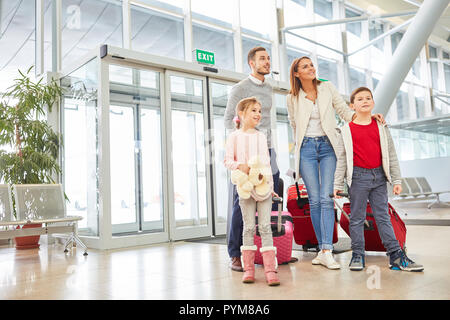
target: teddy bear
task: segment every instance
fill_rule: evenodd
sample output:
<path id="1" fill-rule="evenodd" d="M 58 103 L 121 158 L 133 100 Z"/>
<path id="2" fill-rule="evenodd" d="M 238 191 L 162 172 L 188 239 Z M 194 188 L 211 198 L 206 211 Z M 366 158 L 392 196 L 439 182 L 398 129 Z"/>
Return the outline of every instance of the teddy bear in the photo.
<path id="1" fill-rule="evenodd" d="M 271 175 L 272 175 L 270 167 L 265 166 L 260 160 L 258 156 L 255 156 L 248 161 L 248 165 L 250 168 L 249 175 L 246 174 L 238 169 L 231 171 L 231 182 L 237 186 L 237 191 L 240 197 L 244 199 L 250 198 L 251 192 L 254 188 L 257 195 L 264 196 L 270 192 L 270 186 L 269 181 Z"/>
<path id="2" fill-rule="evenodd" d="M 237 191 L 240 197 L 244 199 L 249 199 L 254 186 L 249 180 L 249 178 L 247 174 L 238 169 L 231 171 L 231 182 L 235 185 L 237 186 Z"/>
<path id="3" fill-rule="evenodd" d="M 249 176 L 249 181 L 254 185 L 255 191 L 257 195 L 262 196 L 267 195 L 270 191 L 270 178 L 272 175 L 271 168 L 261 162 L 259 156 L 253 156 L 248 162 L 248 166 L 250 167 Z"/>

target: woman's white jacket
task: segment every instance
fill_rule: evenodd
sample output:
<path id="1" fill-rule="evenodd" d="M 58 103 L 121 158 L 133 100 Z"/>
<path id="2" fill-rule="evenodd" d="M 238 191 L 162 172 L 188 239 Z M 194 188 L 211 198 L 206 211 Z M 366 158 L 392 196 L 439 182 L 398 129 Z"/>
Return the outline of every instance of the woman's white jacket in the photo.
<path id="1" fill-rule="evenodd" d="M 322 128 L 330 141 L 336 154 L 336 149 L 338 142 L 337 123 L 336 114 L 342 119 L 347 122 L 351 122 L 354 112 L 349 107 L 335 87 L 332 83 L 326 81 L 319 84 L 317 88 L 317 98 L 316 102 L 318 106 Z M 287 97 L 288 117 L 294 134 L 295 142 L 295 170 L 297 180 L 300 176 L 299 172 L 300 164 L 300 150 L 305 133 L 308 126 L 312 110 L 312 104 L 308 102 L 305 91 L 301 89 L 297 97 L 288 94 Z"/>

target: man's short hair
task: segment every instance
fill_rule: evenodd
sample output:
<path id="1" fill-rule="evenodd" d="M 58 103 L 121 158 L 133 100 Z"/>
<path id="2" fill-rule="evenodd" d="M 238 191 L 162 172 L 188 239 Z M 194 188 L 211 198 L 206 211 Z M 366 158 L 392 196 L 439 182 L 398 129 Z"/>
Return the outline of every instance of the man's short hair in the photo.
<path id="1" fill-rule="evenodd" d="M 251 49 L 248 53 L 248 63 L 250 66 L 250 61 L 255 59 L 254 58 L 256 53 L 256 52 L 261 51 L 265 51 L 267 50 L 263 47 L 260 46 L 256 47 L 255 47 Z"/>

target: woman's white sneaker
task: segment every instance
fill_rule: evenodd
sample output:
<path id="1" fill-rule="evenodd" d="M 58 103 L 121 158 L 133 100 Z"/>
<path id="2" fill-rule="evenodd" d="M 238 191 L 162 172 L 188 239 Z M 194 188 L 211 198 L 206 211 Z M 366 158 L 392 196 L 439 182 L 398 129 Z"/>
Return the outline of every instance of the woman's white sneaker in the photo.
<path id="1" fill-rule="evenodd" d="M 312 260 L 312 264 L 315 265 L 320 265 L 321 263 L 321 259 L 322 251 L 319 251 L 316 257 Z"/>
<path id="2" fill-rule="evenodd" d="M 340 264 L 335 261 L 331 252 L 332 251 L 327 251 L 320 255 L 320 263 L 329 269 L 334 269 L 332 270 L 340 269 Z"/>

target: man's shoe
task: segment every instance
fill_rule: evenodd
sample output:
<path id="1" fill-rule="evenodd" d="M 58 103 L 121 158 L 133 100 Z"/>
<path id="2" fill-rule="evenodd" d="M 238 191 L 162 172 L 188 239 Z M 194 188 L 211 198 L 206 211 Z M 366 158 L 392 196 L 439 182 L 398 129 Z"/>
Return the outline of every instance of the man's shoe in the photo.
<path id="1" fill-rule="evenodd" d="M 239 272 L 243 272 L 243 269 L 241 261 L 241 257 L 232 257 L 230 262 L 230 266 L 231 270 Z"/>
<path id="2" fill-rule="evenodd" d="M 407 257 L 405 252 L 402 250 L 397 250 L 399 251 L 395 252 L 390 255 L 390 259 L 389 268 L 392 270 L 398 270 L 415 272 L 419 272 L 424 270 L 424 267 L 421 265 L 416 263 Z"/>
<path id="3" fill-rule="evenodd" d="M 353 253 L 352 256 L 352 258 L 350 264 L 349 263 L 350 270 L 355 271 L 360 271 L 364 269 L 365 265 L 365 260 L 364 256 Z"/>

